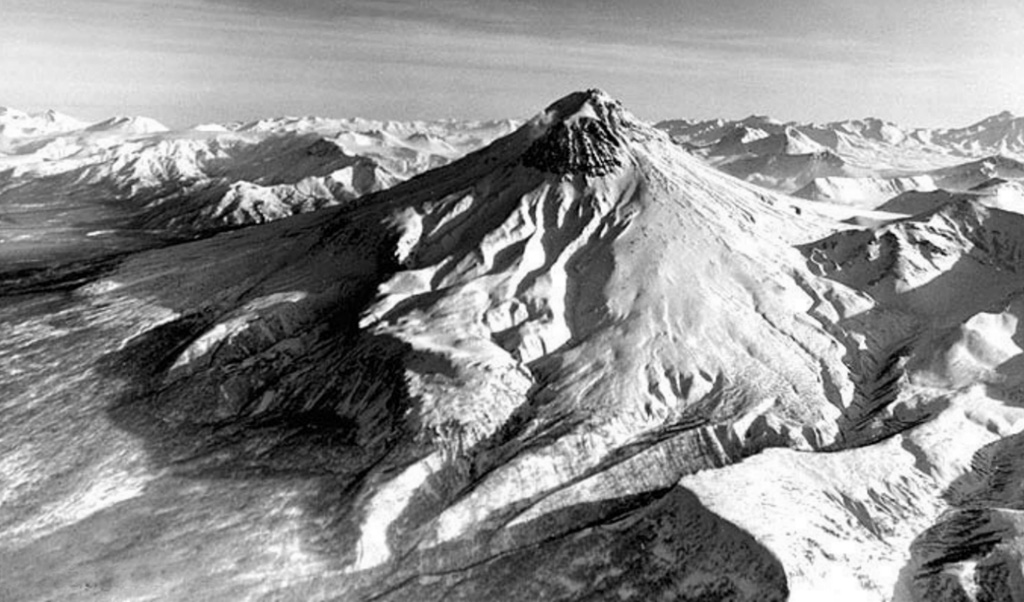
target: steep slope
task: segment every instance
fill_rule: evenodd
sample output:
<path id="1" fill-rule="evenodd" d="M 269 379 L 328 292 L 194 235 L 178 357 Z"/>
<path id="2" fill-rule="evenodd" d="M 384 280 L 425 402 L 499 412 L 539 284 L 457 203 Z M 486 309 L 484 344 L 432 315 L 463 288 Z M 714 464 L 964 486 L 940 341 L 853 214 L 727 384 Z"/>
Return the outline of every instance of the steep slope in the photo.
<path id="1" fill-rule="evenodd" d="M 1018 366 L 1022 355 L 1020 330 L 1021 298 L 1020 274 L 1024 268 L 1024 216 L 986 207 L 976 199 L 957 199 L 919 216 L 878 229 L 839 234 L 807 248 L 813 261 L 833 278 L 871 294 L 879 305 L 861 321 L 885 321 L 902 325 L 903 336 L 890 337 L 891 360 L 884 364 L 890 405 L 880 415 L 907 418 L 917 412 L 931 413 L 933 417 L 902 444 L 913 451 L 916 464 L 944 482 L 940 504 L 952 507 L 919 524 L 920 531 L 912 540 L 910 561 L 902 571 L 897 594 L 913 600 L 961 599 L 966 600 L 1016 599 L 1020 593 L 1021 566 L 1014 550 L 1019 549 L 1022 534 L 1014 519 L 1017 505 L 1007 496 L 1022 483 L 1012 458 L 1019 445 L 1024 416 L 1020 403 L 1022 387 Z M 885 505 L 913 503 L 905 487 L 886 502 L 879 501 L 863 509 L 865 521 L 886 515 Z M 879 409 L 865 408 L 868 416 Z"/>
<path id="2" fill-rule="evenodd" d="M 857 375 L 855 401 L 843 416 L 843 432 L 856 433 L 845 450 L 831 454 L 800 454 L 781 449 L 768 450 L 740 464 L 684 477 L 680 483 L 708 502 L 707 507 L 751 533 L 777 554 L 793 584 L 794 599 L 893 600 L 997 599 L 1013 589 L 1020 573 L 1009 554 L 988 552 L 1016 545 L 1012 528 L 993 533 L 989 518 L 970 522 L 971 509 L 949 511 L 949 505 L 960 506 L 979 478 L 989 474 L 988 451 L 1001 440 L 1012 441 L 1023 423 L 1011 367 L 1020 353 L 1015 317 L 1021 270 L 1022 216 L 986 208 L 970 200 L 948 204 L 929 214 L 875 228 L 842 232 L 803 247 L 816 271 L 838 285 L 826 298 L 855 292 L 864 304 L 833 324 L 850 345 L 846 362 Z M 989 569 L 973 573 L 973 562 L 983 558 Z M 1014 481 L 998 479 L 1005 492 Z M 779 522 L 780 508 L 792 519 Z"/>
<path id="3" fill-rule="evenodd" d="M 807 154 L 770 153 L 761 155 L 741 155 L 712 163 L 721 171 L 767 188 L 789 192 L 806 188 L 812 182 L 837 179 L 855 175 L 860 172 L 849 167 L 837 154 L 827 151 Z"/>
<path id="4" fill-rule="evenodd" d="M 937 131 L 928 137 L 933 141 L 954 149 L 966 156 L 993 155 L 1007 155 L 1021 157 L 1024 152 L 1024 118 L 1017 117 L 1007 110 L 966 127 Z"/>
<path id="5" fill-rule="evenodd" d="M 1010 179 L 1019 179 L 1024 178 L 1024 163 L 1008 157 L 997 155 L 959 165 L 933 171 L 928 174 L 933 177 L 939 187 L 949 190 L 967 190 L 975 187 L 993 178 Z"/>
<path id="6" fill-rule="evenodd" d="M 826 152 L 826 148 L 817 143 L 794 128 L 786 127 L 780 132 L 770 134 L 762 130 L 752 129 L 746 126 L 742 126 L 736 129 L 736 134 L 742 134 L 741 138 L 735 139 L 727 137 L 716 143 L 709 152 L 710 156 L 747 153 L 755 155 L 806 155 Z"/>
<path id="7" fill-rule="evenodd" d="M 712 145 L 699 151 L 712 164 L 726 173 L 772 189 L 787 191 L 799 189 L 813 179 L 856 174 L 839 156 L 798 130 L 788 126 L 750 118 L 732 128 L 731 132 L 723 136 Z"/>
<path id="8" fill-rule="evenodd" d="M 569 94 L 515 131 L 456 162 L 364 197 L 358 202 L 51 274 L 6 277 L 0 290 L 27 290 L 0 303 L 1 460 L 7 480 L 0 484 L 0 565 L 6 568 L 0 599 L 123 599 L 141 592 L 164 599 L 424 600 L 649 599 L 709 600 L 936 599 L 930 570 L 975 557 L 955 555 L 980 532 L 943 529 L 947 509 L 958 506 L 974 453 L 1023 425 L 1011 369 L 1016 353 L 1024 217 L 966 201 L 869 229 L 822 220 L 809 203 L 766 192 L 706 165 L 597 90 Z M 1005 561 L 984 577 L 999 587 L 1014 580 L 1020 569 Z"/>
<path id="9" fill-rule="evenodd" d="M 791 208 L 698 163 L 604 95 L 594 91 L 570 95 L 513 134 L 457 163 L 373 196 L 356 209 L 322 212 L 129 258 L 43 314 L 34 296 L 6 305 L 5 384 L 11 392 L 2 451 L 20 486 L 8 489 L 4 565 L 20 577 L 5 584 L 8 597 L 67 596 L 126 560 L 122 553 L 97 557 L 89 549 L 110 549 L 96 538 L 148 532 L 151 537 L 126 545 L 136 566 L 165 568 L 108 579 L 108 596 L 142 586 L 167 598 L 269 596 L 414 599 L 457 598 L 553 599 L 582 589 L 647 599 L 652 595 L 732 595 L 740 599 L 783 599 L 789 586 L 777 560 L 755 540 L 703 508 L 700 500 L 675 484 L 682 475 L 732 462 L 772 445 L 814 450 L 838 441 L 838 422 L 853 390 L 838 342 L 807 311 L 812 305 L 803 258 L 790 244 L 822 231 Z M 57 581 L 40 581 L 25 571 L 43 558 L 51 565 L 80 567 Z M 41 450 L 31 434 L 41 425 L 74 419 L 75 429 L 58 428 L 51 438 L 65 443 Z M 40 461 L 84 476 L 62 481 L 32 480 Z M 184 522 L 145 519 L 166 512 L 208 517 Z M 24 364 L 36 331 L 49 328 L 49 338 Z M 262 540 L 251 537 L 268 521 L 283 521 Z M 537 545 L 545 550 L 545 568 L 529 562 Z M 41 389 L 32 384 L 43 374 L 57 386 Z M 181 549 L 200 535 L 207 547 Z M 185 556 L 166 565 L 170 548 Z M 537 580 L 547 570 L 563 577 Z"/>
<path id="10" fill-rule="evenodd" d="M 787 191 L 799 189 L 815 178 L 854 175 L 858 173 L 846 165 L 843 159 L 799 129 L 762 116 L 752 116 L 737 122 L 725 122 L 721 120 L 705 122 L 671 121 L 661 122 L 656 126 L 669 133 L 673 140 L 726 173 L 772 189 Z"/>

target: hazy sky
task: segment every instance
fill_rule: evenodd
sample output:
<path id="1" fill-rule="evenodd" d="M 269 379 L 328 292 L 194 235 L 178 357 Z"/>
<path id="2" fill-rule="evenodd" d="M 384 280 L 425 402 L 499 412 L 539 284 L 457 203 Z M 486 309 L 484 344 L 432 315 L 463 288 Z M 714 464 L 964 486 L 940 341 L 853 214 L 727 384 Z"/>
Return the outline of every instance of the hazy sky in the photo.
<path id="1" fill-rule="evenodd" d="M 1005 109 L 1024 114 L 1024 4 L 1017 0 L 621 0 L 0 0 L 0 105 L 35 111 L 51 107 L 91 121 L 115 114 L 143 114 L 175 126 L 267 116 L 309 114 L 403 119 L 449 117 L 527 117 L 572 90 L 600 86 L 642 118 L 742 116 L 760 112 L 782 119 L 822 121 L 872 115 L 917 126 L 964 125 Z"/>

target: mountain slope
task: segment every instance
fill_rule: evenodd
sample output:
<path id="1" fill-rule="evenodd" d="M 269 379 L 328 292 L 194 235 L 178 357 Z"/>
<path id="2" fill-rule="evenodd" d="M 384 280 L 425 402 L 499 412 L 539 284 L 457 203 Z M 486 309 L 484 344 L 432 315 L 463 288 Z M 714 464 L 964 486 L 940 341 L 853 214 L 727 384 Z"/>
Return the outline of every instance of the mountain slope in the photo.
<path id="1" fill-rule="evenodd" d="M 145 118 L 115 118 L 75 131 L 43 131 L 17 138 L 0 138 L 9 155 L 0 155 L 0 255 L 7 270 L 40 267 L 33 254 L 43 261 L 63 261 L 134 251 L 227 228 L 250 225 L 349 202 L 370 192 L 381 190 L 423 171 L 445 164 L 509 131 L 514 124 L 502 122 L 380 123 L 360 120 L 268 120 L 252 126 L 168 132 Z"/>
<path id="2" fill-rule="evenodd" d="M 657 126 L 670 134 L 675 141 L 727 172 L 760 185 L 786 192 L 798 191 L 802 197 L 863 206 L 877 205 L 901 192 L 909 190 L 932 190 L 916 186 L 913 182 L 932 173 L 940 180 L 935 186 L 952 190 L 966 190 L 981 181 L 968 185 L 953 172 L 974 170 L 1005 171 L 1012 169 L 1009 164 L 1024 157 L 1023 120 L 1004 112 L 964 128 L 942 129 L 912 129 L 874 118 L 819 124 L 784 123 L 759 115 L 736 121 L 713 120 L 700 122 L 681 120 L 663 121 Z M 823 170 L 820 162 L 806 161 L 799 165 L 791 155 L 820 156 L 824 153 L 831 155 L 830 170 Z M 887 197 L 880 196 L 898 188 L 898 192 Z"/>
<path id="3" fill-rule="evenodd" d="M 30 114 L 10 108 L 0 107 L 0 152 L 4 152 L 5 139 L 23 138 L 77 130 L 86 127 L 87 123 L 74 118 L 52 110 L 35 114 Z"/>
<path id="4" fill-rule="evenodd" d="M 666 538 L 660 522 L 677 515 L 713 539 L 674 543 L 673 554 L 706 558 L 683 573 L 665 573 L 669 589 L 696 578 L 691 589 L 781 596 L 787 585 L 771 554 L 673 485 L 682 474 L 736 460 L 770 444 L 815 448 L 835 438 L 838 409 L 822 396 L 820 356 L 835 358 L 829 379 L 846 378 L 831 336 L 792 309 L 812 304 L 799 284 L 804 264 L 787 237 L 806 239 L 809 227 L 787 206 L 735 183 L 687 157 L 599 92 L 570 95 L 512 135 L 450 167 L 436 170 L 367 200 L 359 209 L 326 212 L 136 256 L 84 289 L 60 311 L 70 322 L 37 357 L 55 379 L 72 371 L 85 375 L 77 388 L 91 392 L 76 403 L 99 448 L 78 441 L 76 456 L 40 456 L 53 463 L 74 462 L 84 474 L 129 470 L 149 486 L 120 496 L 123 516 L 136 507 L 192 508 L 230 522 L 272 502 L 274 495 L 245 511 L 214 510 L 223 489 L 278 487 L 247 471 L 328 471 L 335 476 L 301 478 L 293 488 L 344 488 L 343 507 L 315 510 L 341 538 L 325 544 L 332 553 L 307 560 L 319 568 L 300 579 L 295 558 L 271 571 L 269 582 L 330 589 L 337 595 L 362 597 L 400 585 L 394 595 L 419 600 L 435 587 L 407 581 L 409 574 L 463 570 L 469 598 L 496 579 L 528 579 L 509 562 L 519 551 L 547 540 L 567 555 L 579 545 L 559 536 L 587 524 L 625 519 L 638 525 L 634 536 Z M 22 558 L 42 553 L 32 541 L 90 529 L 73 483 L 34 483 L 13 491 L 13 525 Z M 609 532 L 591 537 L 580 579 L 589 580 L 606 565 L 599 550 L 625 554 L 652 571 L 664 571 Z M 151 582 L 180 598 L 212 575 L 185 578 L 184 568 Z M 8 383 L 23 401 L 60 398 L 66 389 L 35 390 L 25 371 Z M 33 418 L 19 412 L 6 425 L 8 441 L 26 446 Z M 220 556 L 243 545 L 243 532 L 230 527 L 208 541 Z M 187 503 L 164 487 L 183 479 L 212 488 Z M 28 333 L 46 319 L 25 308 L 10 321 L 14 333 Z M 638 462 L 647 468 L 644 480 L 624 479 L 621 471 Z M 75 350 L 97 338 L 99 363 Z M 26 340 L 15 334 L 5 357 L 13 359 Z M 760 573 L 725 561 L 745 554 Z M 144 545 L 136 555 L 148 563 L 162 556 Z M 714 532 L 734 542 L 730 551 L 714 547 Z M 47 514 L 43 499 L 69 508 L 60 515 Z M 161 538 L 191 537 L 165 524 Z M 247 572 L 240 568 L 221 583 L 241 583 Z M 541 595 L 557 595 L 566 585 L 548 584 Z M 144 456 L 122 431 L 146 442 Z M 627 588 L 639 575 L 609 581 Z"/>
<path id="5" fill-rule="evenodd" d="M 597 90 L 569 94 L 512 133 L 459 160 L 363 198 L 359 202 L 82 266 L 70 278 L 54 278 L 0 303 L 1 460 L 8 478 L 0 490 L 0 564 L 7 574 L 0 597 L 15 599 L 119 599 L 143 590 L 164 599 L 521 600 L 580 598 L 746 600 L 888 599 L 894 592 L 924 600 L 936 590 L 916 581 L 919 551 L 951 503 L 943 495 L 970 471 L 974 451 L 1013 431 L 1020 411 L 975 385 L 997 383 L 1000 363 L 1014 356 L 1012 315 L 991 317 L 994 299 L 1012 299 L 1019 286 L 1021 216 L 968 203 L 945 206 L 931 214 L 863 230 L 822 219 L 800 202 L 756 188 L 709 167 Z M 992 337 L 991 349 L 972 344 L 972 332 Z M 22 284 L 17 274 L 2 281 L 6 291 Z"/>
<path id="6" fill-rule="evenodd" d="M 970 191 L 994 179 L 1015 182 L 1024 177 L 1024 165 L 1013 159 L 1000 155 L 979 160 L 928 171 L 919 174 L 894 177 L 824 177 L 816 178 L 792 194 L 802 198 L 886 210 L 887 202 L 905 193 L 958 192 Z"/>

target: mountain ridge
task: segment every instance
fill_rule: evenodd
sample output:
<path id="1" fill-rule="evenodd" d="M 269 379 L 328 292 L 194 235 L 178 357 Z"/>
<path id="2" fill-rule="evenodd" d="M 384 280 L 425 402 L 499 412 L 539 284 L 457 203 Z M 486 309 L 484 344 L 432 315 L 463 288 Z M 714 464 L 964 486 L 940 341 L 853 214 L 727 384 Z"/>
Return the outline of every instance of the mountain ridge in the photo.
<path id="1" fill-rule="evenodd" d="M 2 597 L 26 600 L 76 596 L 104 577 L 105 597 L 146 589 L 169 599 L 577 599 L 582 596 L 649 599 L 817 600 L 840 591 L 854 599 L 933 599 L 944 591 L 988 591 L 956 568 L 966 546 L 1008 584 L 1020 571 L 1011 554 L 969 547 L 985 529 L 957 504 L 969 499 L 976 452 L 1016 432 L 1024 416 L 1012 402 L 1023 384 L 1010 373 L 1017 353 L 1023 217 L 964 197 L 917 215 L 864 227 L 824 218 L 811 203 L 772 192 L 718 171 L 596 89 L 566 95 L 520 126 L 458 158 L 345 204 L 118 256 L 0 303 L 0 382 L 11 392 L 0 427 L 0 458 L 13 468 L 0 493 L 10 512 L 0 516 L 0 561 L 15 578 L 0 585 Z M 316 133 L 236 168 L 268 173 L 267 187 L 297 176 L 358 155 Z M 122 165 L 150 173 L 137 140 Z M 373 131 L 341 131 L 351 143 L 374 139 Z M 1006 547 L 1016 544 L 1014 528 L 998 531 Z M 989 488 L 1013 489 L 1011 476 Z M 1001 467 L 1012 449 L 991 456 Z"/>

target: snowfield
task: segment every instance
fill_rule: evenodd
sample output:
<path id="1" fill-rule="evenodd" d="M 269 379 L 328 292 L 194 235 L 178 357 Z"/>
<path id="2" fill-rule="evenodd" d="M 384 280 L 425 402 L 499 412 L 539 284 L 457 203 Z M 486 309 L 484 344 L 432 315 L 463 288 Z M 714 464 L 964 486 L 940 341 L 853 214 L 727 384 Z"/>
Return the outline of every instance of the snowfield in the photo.
<path id="1" fill-rule="evenodd" d="M 1021 446 L 1024 427 L 1024 222 L 1021 124 L 1007 113 L 958 130 L 909 130 L 874 119 L 806 127 L 769 120 L 645 123 L 598 89 L 562 97 L 527 122 L 401 122 L 288 118 L 169 131 L 148 118 L 116 118 L 90 126 L 59 115 L 0 112 L 0 568 L 0 600 L 614 600 L 860 601 L 1009 600 L 1024 597 Z"/>

